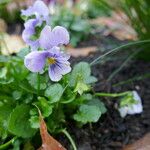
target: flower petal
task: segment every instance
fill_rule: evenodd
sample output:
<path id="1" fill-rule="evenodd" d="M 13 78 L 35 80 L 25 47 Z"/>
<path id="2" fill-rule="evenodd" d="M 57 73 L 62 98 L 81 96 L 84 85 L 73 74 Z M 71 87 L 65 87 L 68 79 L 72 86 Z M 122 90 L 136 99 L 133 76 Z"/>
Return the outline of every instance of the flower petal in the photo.
<path id="1" fill-rule="evenodd" d="M 37 40 L 34 41 L 30 39 L 33 34 L 34 36 L 35 32 L 35 26 L 37 25 L 38 21 L 37 19 L 32 19 L 28 20 L 25 24 L 25 28 L 22 34 L 22 37 L 24 41 L 27 45 L 31 46 L 32 50 L 36 50 L 39 46 L 39 41 Z"/>
<path id="2" fill-rule="evenodd" d="M 25 10 L 21 10 L 22 15 L 25 16 L 37 15 L 44 16 L 48 16 L 49 15 L 49 11 L 48 8 L 43 1 L 39 0 L 38 0 L 36 1 L 35 1 L 34 5 L 29 7 L 29 8 Z"/>
<path id="3" fill-rule="evenodd" d="M 39 39 L 42 48 L 49 49 L 50 49 L 55 46 L 58 46 L 64 44 L 68 44 L 69 42 L 69 34 L 67 30 L 65 28 L 60 26 L 56 26 L 51 32 L 51 30 L 50 26 L 45 26 L 41 33 L 40 40 Z"/>
<path id="4" fill-rule="evenodd" d="M 33 8 L 33 10 L 37 13 L 38 13 L 43 16 L 48 16 L 49 15 L 49 11 L 48 8 L 44 2 L 40 0 L 38 0 L 34 3 Z"/>
<path id="5" fill-rule="evenodd" d="M 70 72 L 71 70 L 70 64 L 67 60 L 66 64 L 64 61 L 64 63 L 60 63 L 57 67 L 59 67 L 56 69 L 60 71 L 62 75 L 64 75 Z"/>
<path id="6" fill-rule="evenodd" d="M 46 25 L 41 32 L 40 39 L 39 37 L 39 42 L 42 48 L 49 49 L 51 48 L 51 44 L 50 44 L 49 40 L 51 37 L 51 27 Z"/>
<path id="7" fill-rule="evenodd" d="M 39 72 L 43 70 L 45 63 L 45 61 L 47 57 L 49 52 L 43 51 L 34 51 L 25 56 L 24 63 L 27 68 L 32 72 Z"/>
<path id="8" fill-rule="evenodd" d="M 52 46 L 57 46 L 61 44 L 61 45 L 64 44 L 68 44 L 69 42 L 69 34 L 66 28 L 60 26 L 56 26 L 52 31 L 53 35 L 50 40 L 50 44 L 51 43 L 54 45 Z"/>
<path id="9" fill-rule="evenodd" d="M 55 66 L 56 65 L 50 65 L 49 67 L 49 71 L 48 71 L 50 79 L 53 81 L 57 82 L 57 81 L 61 80 L 62 76 L 60 72 L 59 72 Z"/>

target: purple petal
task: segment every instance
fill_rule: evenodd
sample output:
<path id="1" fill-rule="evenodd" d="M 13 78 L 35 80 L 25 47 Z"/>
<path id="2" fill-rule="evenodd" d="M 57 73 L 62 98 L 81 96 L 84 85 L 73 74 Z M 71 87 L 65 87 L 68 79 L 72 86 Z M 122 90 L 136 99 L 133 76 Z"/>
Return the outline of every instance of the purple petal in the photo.
<path id="1" fill-rule="evenodd" d="M 53 43 L 53 46 L 57 46 L 61 44 L 61 45 L 64 44 L 68 44 L 69 42 L 69 34 L 67 30 L 63 27 L 59 26 L 57 26 L 52 30 L 53 36 L 54 37 L 50 39 L 50 43 Z"/>
<path id="2" fill-rule="evenodd" d="M 58 46 L 64 44 L 68 44 L 69 42 L 69 34 L 67 30 L 63 27 L 59 26 L 56 26 L 51 32 L 51 28 L 49 26 L 45 26 L 41 33 L 40 40 L 39 39 L 41 46 L 42 47 L 46 49 L 50 49 L 55 46 Z"/>
<path id="3" fill-rule="evenodd" d="M 39 0 L 38 0 L 34 3 L 33 8 L 33 10 L 37 13 L 38 13 L 43 16 L 48 16 L 49 15 L 49 11 L 48 8 L 43 1 Z"/>
<path id="4" fill-rule="evenodd" d="M 68 62 L 64 62 L 66 63 L 61 63 L 57 66 L 57 70 L 59 70 L 59 72 L 63 75 L 64 75 L 70 72 L 71 70 L 70 63 Z"/>
<path id="5" fill-rule="evenodd" d="M 48 71 L 50 79 L 53 81 L 56 81 L 54 82 L 61 80 L 62 76 L 60 72 L 59 73 L 56 67 L 55 69 L 55 65 L 51 65 L 50 67 L 49 65 L 49 71 Z"/>
<path id="6" fill-rule="evenodd" d="M 57 63 L 56 64 L 50 65 L 49 70 L 49 76 L 52 81 L 59 81 L 62 77 L 62 75 L 64 75 L 70 72 L 71 70 L 70 63 L 68 61 L 60 62 L 58 58 L 57 61 Z"/>
<path id="7" fill-rule="evenodd" d="M 43 70 L 45 63 L 45 61 L 47 57 L 49 52 L 43 51 L 34 51 L 25 56 L 24 63 L 27 68 L 32 72 L 41 72 Z"/>
<path id="8" fill-rule="evenodd" d="M 42 48 L 49 49 L 51 48 L 51 46 L 49 42 L 49 40 L 51 36 L 51 27 L 49 26 L 45 26 L 41 32 L 40 39 L 39 37 L 39 42 Z"/>
<path id="9" fill-rule="evenodd" d="M 39 0 L 35 1 L 34 5 L 29 7 L 28 9 L 24 10 L 21 11 L 22 15 L 26 16 L 37 15 L 39 14 L 41 16 L 48 16 L 49 15 L 49 11 L 48 8 L 43 1 Z"/>
<path id="10" fill-rule="evenodd" d="M 34 41 L 30 39 L 33 34 L 34 36 L 35 32 L 35 27 L 38 22 L 38 20 L 36 19 L 32 19 L 28 20 L 25 24 L 25 28 L 22 34 L 22 37 L 25 43 L 30 46 L 33 48 L 31 49 L 37 49 L 39 46 L 39 41 L 37 40 Z"/>

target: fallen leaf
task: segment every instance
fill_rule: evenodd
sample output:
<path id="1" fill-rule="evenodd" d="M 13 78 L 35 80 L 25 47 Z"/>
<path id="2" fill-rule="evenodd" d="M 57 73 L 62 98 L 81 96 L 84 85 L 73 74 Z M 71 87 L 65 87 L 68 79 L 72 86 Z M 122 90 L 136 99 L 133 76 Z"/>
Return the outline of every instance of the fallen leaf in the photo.
<path id="1" fill-rule="evenodd" d="M 95 24 L 100 26 L 104 26 L 107 28 L 103 30 L 103 34 L 106 36 L 111 34 L 112 35 L 118 39 L 121 40 L 137 40 L 137 34 L 133 28 L 132 27 L 130 21 L 126 15 L 124 15 L 126 14 L 120 11 L 115 11 L 117 12 L 113 12 L 111 17 L 101 17 L 94 19 L 90 20 L 91 25 L 92 24 Z"/>
<path id="2" fill-rule="evenodd" d="M 7 26 L 4 20 L 0 18 L 0 32 L 6 32 L 7 28 Z"/>
<path id="3" fill-rule="evenodd" d="M 0 48 L 3 55 L 8 55 L 10 54 L 19 52 L 21 48 L 25 47 L 25 45 L 21 37 L 22 36 L 16 35 L 9 35 L 5 33 L 6 34 L 2 34 L 0 37 L 1 38 L 0 43 Z"/>
<path id="4" fill-rule="evenodd" d="M 63 146 L 50 135 L 49 134 L 47 131 L 47 127 L 45 122 L 44 121 L 42 116 L 40 112 L 39 115 L 40 113 L 40 132 L 42 140 L 42 146 L 37 150 L 66 150 Z"/>
<path id="5" fill-rule="evenodd" d="M 67 48 L 67 51 L 70 55 L 74 57 L 78 57 L 82 56 L 83 57 L 87 56 L 91 53 L 93 53 L 97 51 L 97 48 L 94 46 L 90 46 L 92 47 L 77 48 Z"/>
<path id="6" fill-rule="evenodd" d="M 150 150 L 150 133 L 147 134 L 142 138 L 134 143 L 126 146 L 122 149 L 125 150 Z"/>

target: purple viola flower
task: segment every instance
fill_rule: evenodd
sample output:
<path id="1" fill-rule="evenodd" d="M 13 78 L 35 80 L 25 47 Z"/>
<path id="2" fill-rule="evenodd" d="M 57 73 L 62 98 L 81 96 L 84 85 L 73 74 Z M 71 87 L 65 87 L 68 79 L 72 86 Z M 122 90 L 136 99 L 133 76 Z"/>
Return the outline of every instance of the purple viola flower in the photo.
<path id="1" fill-rule="evenodd" d="M 60 51 L 61 50 L 57 47 L 53 47 L 51 50 L 43 51 L 34 51 L 28 54 L 25 58 L 24 63 L 27 68 L 32 72 L 41 72 L 43 69 L 45 65 L 46 61 L 46 59 L 49 65 L 48 70 L 49 76 L 52 81 L 59 81 L 62 77 L 64 75 L 70 72 L 71 70 L 70 64 L 68 60 L 70 57 L 70 56 Z"/>
<path id="2" fill-rule="evenodd" d="M 36 40 L 32 40 L 31 38 L 35 33 L 36 35 L 35 28 L 37 25 L 39 21 L 36 19 L 31 19 L 29 20 L 24 24 L 25 28 L 22 34 L 22 37 L 25 43 L 30 46 L 32 50 L 37 50 L 39 46 L 39 40 L 38 39 Z"/>
<path id="3" fill-rule="evenodd" d="M 47 50 L 48 49 L 50 49 L 55 46 L 59 46 L 64 44 L 68 44 L 69 42 L 69 34 L 67 30 L 63 27 L 59 26 L 57 26 L 52 30 L 51 31 L 51 27 L 47 25 L 46 25 L 41 32 L 40 39 L 39 37 L 39 42 L 41 47 Z"/>
<path id="4" fill-rule="evenodd" d="M 43 1 L 39 0 L 38 0 L 36 1 L 35 1 L 34 5 L 29 7 L 29 8 L 25 10 L 21 10 L 22 17 L 23 16 L 24 16 L 28 17 L 34 15 L 35 15 L 36 19 L 38 17 L 40 17 L 44 20 L 45 20 L 48 25 L 49 23 L 49 19 L 50 21 L 49 16 L 49 12 L 48 8 Z"/>

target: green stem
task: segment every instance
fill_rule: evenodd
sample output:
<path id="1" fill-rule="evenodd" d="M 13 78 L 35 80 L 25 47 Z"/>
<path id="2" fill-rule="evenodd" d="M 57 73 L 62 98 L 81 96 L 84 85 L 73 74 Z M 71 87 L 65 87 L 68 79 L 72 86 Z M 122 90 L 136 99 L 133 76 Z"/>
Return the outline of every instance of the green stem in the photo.
<path id="1" fill-rule="evenodd" d="M 118 97 L 123 96 L 127 94 L 128 94 L 128 90 L 127 92 L 117 93 L 98 93 L 94 94 L 97 96 L 106 97 Z"/>
<path id="2" fill-rule="evenodd" d="M 13 143 L 17 138 L 17 136 L 15 136 L 15 137 L 11 139 L 11 140 L 4 144 L 0 146 L 0 150 L 5 150 L 9 145 L 13 144 Z"/>
<path id="3" fill-rule="evenodd" d="M 142 80 L 146 78 L 150 78 L 150 73 L 146 73 L 146 74 L 139 76 L 134 77 L 125 81 L 122 81 L 118 83 L 111 85 L 114 87 L 119 86 L 130 83 L 136 81 Z"/>
<path id="4" fill-rule="evenodd" d="M 120 71 L 121 71 L 124 66 L 126 66 L 129 61 L 134 57 L 135 57 L 135 55 L 141 50 L 136 50 L 138 51 L 133 52 L 133 54 L 130 54 L 128 58 L 123 62 L 119 68 L 118 68 L 113 72 L 112 73 L 108 78 L 107 80 L 108 82 L 112 80 L 115 75 Z"/>
<path id="5" fill-rule="evenodd" d="M 37 73 L 37 95 L 39 95 L 40 89 L 40 75 L 41 74 Z"/>
<path id="6" fill-rule="evenodd" d="M 150 38 L 149 40 L 145 40 L 132 42 L 124 45 L 122 45 L 107 52 L 103 55 L 100 56 L 94 60 L 90 63 L 91 67 L 93 65 L 98 61 L 108 55 L 112 53 L 116 52 L 121 49 L 131 46 L 138 44 L 145 43 L 149 43 L 150 42 Z"/>
<path id="7" fill-rule="evenodd" d="M 70 134 L 64 129 L 60 131 L 63 133 L 64 133 L 69 140 L 73 148 L 73 150 L 77 150 L 76 144 L 75 143 Z"/>

